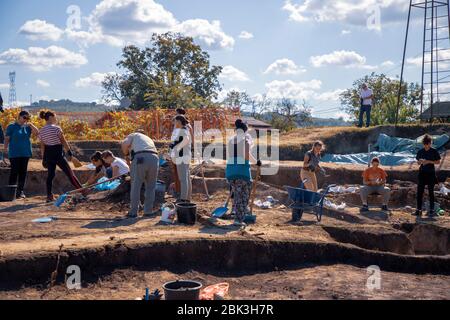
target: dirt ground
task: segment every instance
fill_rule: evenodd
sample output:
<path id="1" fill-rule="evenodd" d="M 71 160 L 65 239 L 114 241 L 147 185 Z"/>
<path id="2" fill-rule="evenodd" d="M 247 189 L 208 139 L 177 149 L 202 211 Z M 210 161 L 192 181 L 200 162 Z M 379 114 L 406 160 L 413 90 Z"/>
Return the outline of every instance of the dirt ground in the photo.
<path id="1" fill-rule="evenodd" d="M 446 276 L 424 275 L 416 275 L 386 272 L 381 273 L 380 287 L 371 289 L 367 287 L 367 269 L 346 265 L 333 265 L 331 266 L 306 266 L 302 269 L 285 271 L 277 271 L 266 273 L 228 277 L 224 276 L 218 276 L 192 271 L 180 274 L 167 271 L 138 271 L 130 269 L 118 270 L 91 283 L 87 283 L 79 290 L 67 290 L 65 286 L 59 285 L 47 290 L 38 286 L 25 288 L 15 291 L 0 292 L 0 299 L 13 300 L 17 299 L 80 300 L 132 300 L 142 298 L 147 287 L 153 290 L 157 288 L 161 289 L 163 284 L 170 281 L 185 279 L 200 281 L 205 286 L 225 282 L 231 285 L 227 299 L 239 300 L 266 299 L 277 300 L 326 299 L 450 299 L 448 285 L 450 277 Z"/>

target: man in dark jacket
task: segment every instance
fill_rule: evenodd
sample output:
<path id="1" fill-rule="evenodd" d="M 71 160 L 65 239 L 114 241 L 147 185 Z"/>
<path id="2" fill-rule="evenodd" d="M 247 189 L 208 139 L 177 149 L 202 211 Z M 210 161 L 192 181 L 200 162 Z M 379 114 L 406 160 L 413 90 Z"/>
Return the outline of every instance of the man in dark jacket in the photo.
<path id="1" fill-rule="evenodd" d="M 1 123 L 0 125 L 0 144 L 3 144 L 4 142 L 4 135 L 3 130 L 1 126 Z M 3 107 L 3 100 L 0 92 L 0 112 L 2 113 L 4 112 Z"/>

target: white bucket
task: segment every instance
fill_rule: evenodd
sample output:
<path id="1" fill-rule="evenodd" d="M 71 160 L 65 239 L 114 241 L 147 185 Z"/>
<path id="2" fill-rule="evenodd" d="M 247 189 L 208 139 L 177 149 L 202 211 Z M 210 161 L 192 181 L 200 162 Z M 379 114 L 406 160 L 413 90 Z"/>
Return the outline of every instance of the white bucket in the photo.
<path id="1" fill-rule="evenodd" d="M 170 224 L 174 223 L 174 222 L 176 215 L 176 209 L 174 204 L 170 203 L 165 203 L 161 208 L 162 213 L 161 220 L 162 222 L 166 223 L 170 223 Z"/>

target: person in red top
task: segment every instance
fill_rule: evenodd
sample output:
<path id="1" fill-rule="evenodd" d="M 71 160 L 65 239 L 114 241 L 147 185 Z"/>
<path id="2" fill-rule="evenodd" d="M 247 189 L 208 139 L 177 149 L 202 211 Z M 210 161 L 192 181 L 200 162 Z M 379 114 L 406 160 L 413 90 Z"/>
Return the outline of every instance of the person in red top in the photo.
<path id="1" fill-rule="evenodd" d="M 390 197 L 390 189 L 385 186 L 386 182 L 387 174 L 384 170 L 380 168 L 380 159 L 376 157 L 371 160 L 371 166 L 363 172 L 363 185 L 360 190 L 360 193 L 363 206 L 362 211 L 369 212 L 368 201 L 368 196 L 374 194 L 378 194 L 383 196 L 383 201 L 382 210 L 388 211 L 388 204 Z"/>

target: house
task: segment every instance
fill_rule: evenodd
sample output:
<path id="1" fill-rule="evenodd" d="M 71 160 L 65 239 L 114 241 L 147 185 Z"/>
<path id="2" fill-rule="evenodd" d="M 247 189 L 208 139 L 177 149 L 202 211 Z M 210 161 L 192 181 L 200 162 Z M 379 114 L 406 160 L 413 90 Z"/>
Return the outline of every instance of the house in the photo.
<path id="1" fill-rule="evenodd" d="M 260 120 L 258 120 L 252 117 L 244 116 L 243 117 L 239 117 L 233 116 L 235 117 L 230 117 L 230 126 L 234 126 L 235 121 L 239 118 L 243 120 L 243 122 L 247 123 L 249 129 L 253 129 L 257 131 L 262 130 L 269 130 L 273 129 L 271 125 Z"/>
<path id="2" fill-rule="evenodd" d="M 433 106 L 432 115 L 433 119 L 439 118 L 448 121 L 450 121 L 450 101 L 446 101 L 442 102 L 437 102 L 433 104 Z M 423 112 L 420 116 L 421 121 L 422 120 L 430 120 L 431 116 L 431 108 L 429 108 Z"/>

